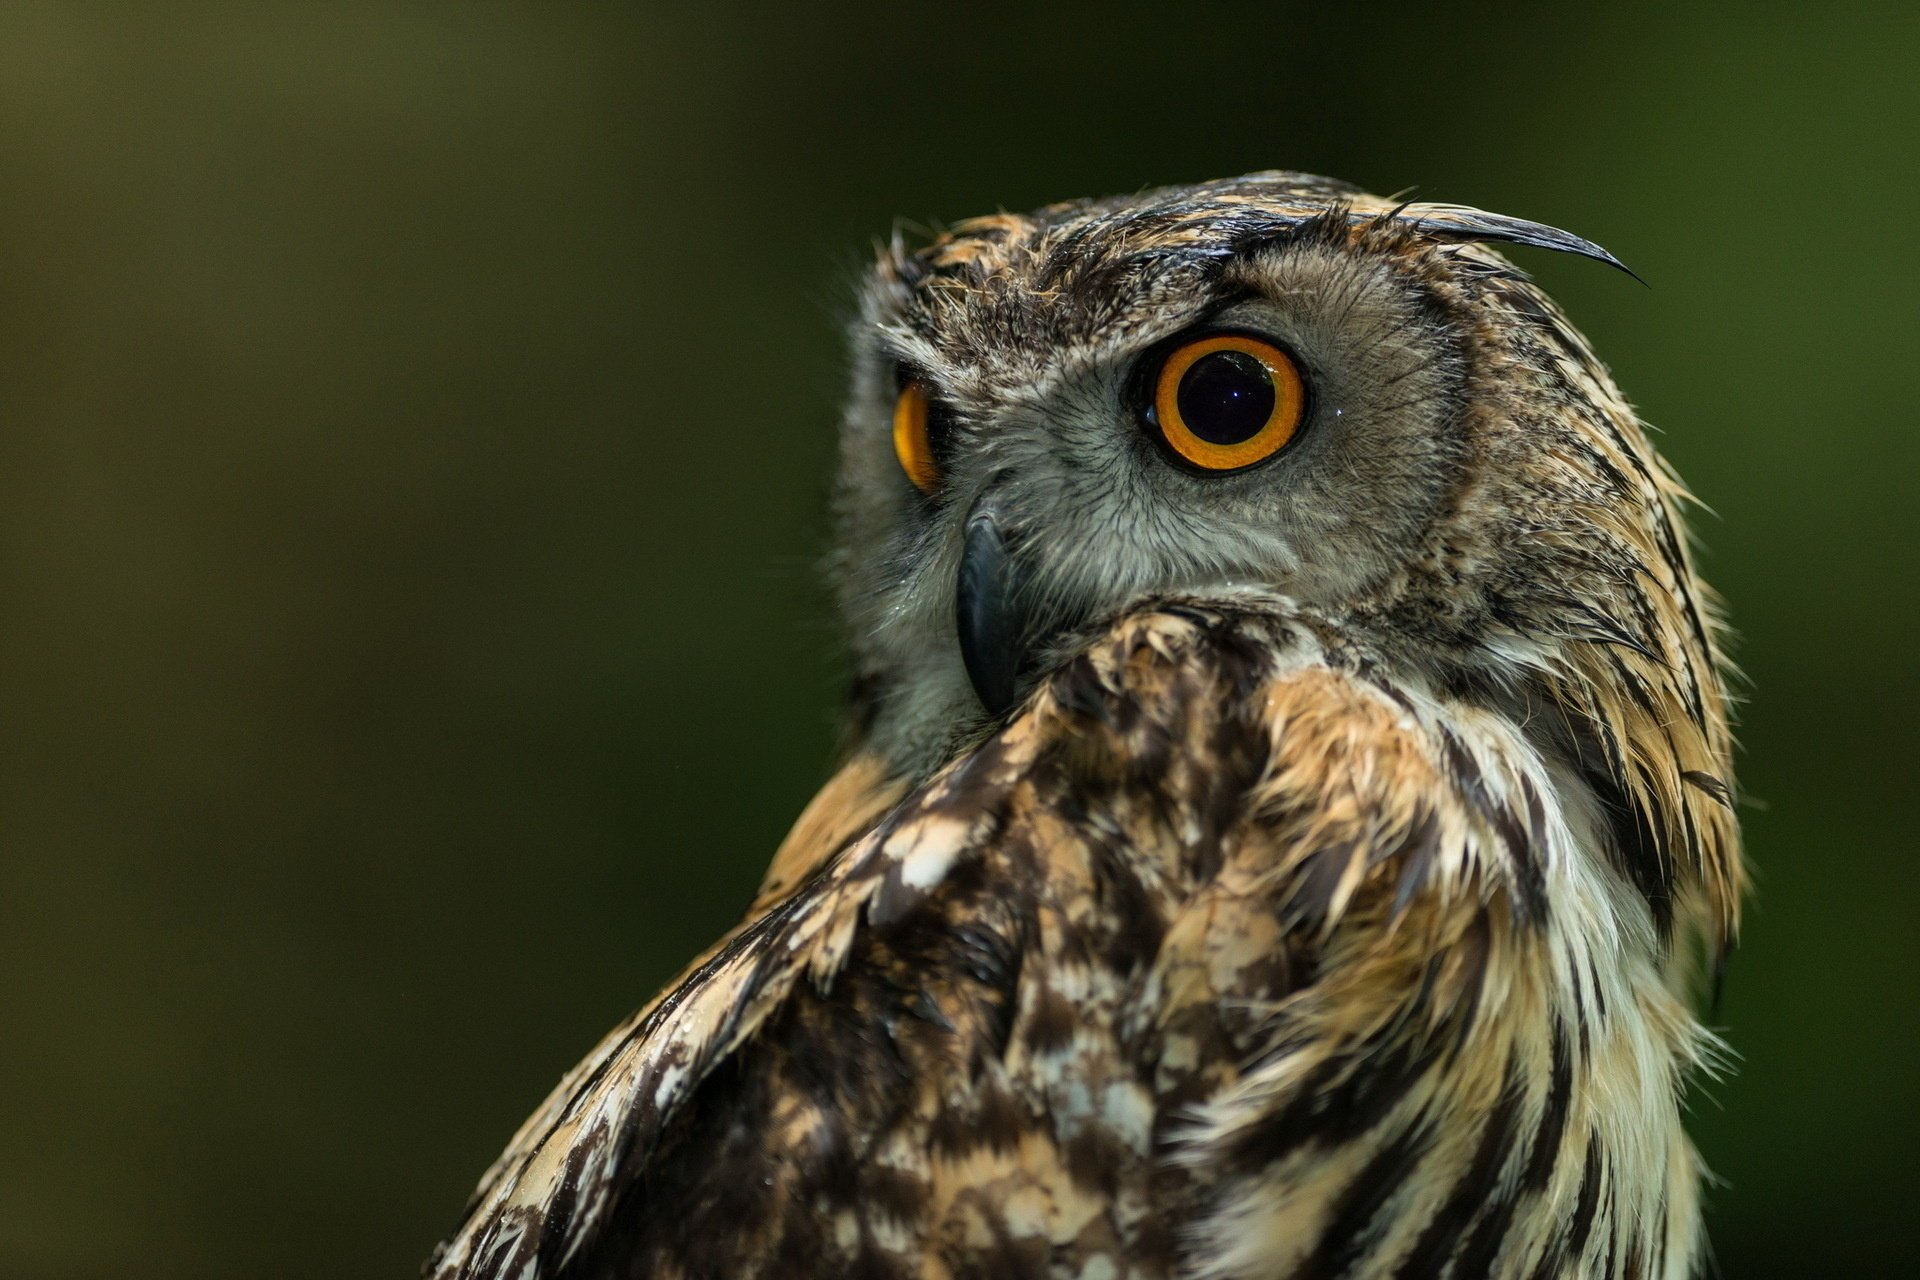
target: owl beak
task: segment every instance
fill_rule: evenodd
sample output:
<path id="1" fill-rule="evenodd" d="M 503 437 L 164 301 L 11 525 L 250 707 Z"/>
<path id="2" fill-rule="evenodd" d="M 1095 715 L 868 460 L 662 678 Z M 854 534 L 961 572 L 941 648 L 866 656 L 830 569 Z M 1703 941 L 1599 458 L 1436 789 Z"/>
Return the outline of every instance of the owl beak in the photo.
<path id="1" fill-rule="evenodd" d="M 983 707 L 996 718 L 1006 715 L 1016 704 L 1019 679 L 1025 662 L 1029 624 L 1019 568 L 1002 527 L 1001 520 L 989 495 L 976 503 L 965 524 L 962 556 L 956 586 L 956 618 L 960 651 L 968 676 Z"/>

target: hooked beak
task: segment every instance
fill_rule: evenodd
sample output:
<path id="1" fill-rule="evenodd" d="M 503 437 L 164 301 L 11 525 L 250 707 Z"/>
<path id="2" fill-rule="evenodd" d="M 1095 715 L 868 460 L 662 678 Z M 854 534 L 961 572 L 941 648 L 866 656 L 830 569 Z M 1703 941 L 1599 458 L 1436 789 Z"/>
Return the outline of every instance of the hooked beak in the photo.
<path id="1" fill-rule="evenodd" d="M 1018 685 L 1027 654 L 1030 619 L 1021 569 L 1008 543 L 991 492 L 977 501 L 966 521 L 962 556 L 956 584 L 956 617 L 960 652 L 968 675 L 983 707 L 997 719 L 1012 710 L 1017 700 Z"/>

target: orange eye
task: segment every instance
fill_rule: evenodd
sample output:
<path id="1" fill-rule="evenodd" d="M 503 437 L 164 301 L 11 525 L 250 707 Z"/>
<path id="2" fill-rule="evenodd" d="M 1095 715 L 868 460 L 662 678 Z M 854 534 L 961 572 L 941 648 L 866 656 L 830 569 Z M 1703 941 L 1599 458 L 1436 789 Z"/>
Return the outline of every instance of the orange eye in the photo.
<path id="1" fill-rule="evenodd" d="M 1244 334 L 1216 334 L 1190 341 L 1171 352 L 1162 364 L 1154 384 L 1152 418 L 1166 443 L 1180 458 L 1197 469 L 1218 473 L 1243 469 L 1269 458 L 1295 437 L 1305 412 L 1305 387 L 1298 367 L 1289 355 L 1270 342 Z"/>
<path id="2" fill-rule="evenodd" d="M 938 483 L 939 475 L 930 440 L 928 427 L 929 397 L 924 384 L 912 381 L 900 393 L 893 412 L 892 433 L 894 448 L 902 469 L 915 487 L 923 493 L 931 493 Z"/>

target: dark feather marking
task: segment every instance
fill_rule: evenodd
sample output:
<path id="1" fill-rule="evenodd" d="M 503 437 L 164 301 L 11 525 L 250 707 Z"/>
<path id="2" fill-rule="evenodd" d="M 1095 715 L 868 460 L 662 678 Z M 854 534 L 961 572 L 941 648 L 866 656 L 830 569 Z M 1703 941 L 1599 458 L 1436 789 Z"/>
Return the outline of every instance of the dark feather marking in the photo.
<path id="1" fill-rule="evenodd" d="M 1491 1276 L 1496 1262 L 1506 1242 L 1523 1192 L 1510 1190 L 1498 1195 L 1484 1211 L 1459 1255 L 1454 1274 L 1458 1276 Z"/>
<path id="2" fill-rule="evenodd" d="M 1034 1052 L 1042 1055 L 1059 1052 L 1070 1046 L 1079 1020 L 1079 1012 L 1073 1004 L 1051 986 L 1041 986 L 1033 998 L 1032 1012 L 1026 1024 L 1025 1040 Z"/>
<path id="3" fill-rule="evenodd" d="M 1684 770 L 1680 776 L 1690 785 L 1706 794 L 1727 809 L 1732 810 L 1734 806 L 1731 790 L 1725 781 L 1714 775 L 1696 770 Z"/>
<path id="4" fill-rule="evenodd" d="M 950 1159 L 959 1159 L 980 1148 L 1003 1153 L 1014 1149 L 1030 1125 L 1030 1118 L 1021 1103 L 1009 1094 L 996 1076 L 985 1074 L 976 1080 L 963 1105 L 957 1097 L 937 1110 L 927 1125 L 928 1147 L 931 1154 Z"/>
<path id="5" fill-rule="evenodd" d="M 1462 956 L 1461 986 L 1463 990 L 1462 1003 L 1455 1012 L 1453 1039 L 1447 1055 L 1449 1064 L 1467 1044 L 1477 1020 L 1484 993 L 1486 972 L 1491 956 L 1492 945 L 1489 922 L 1483 913 L 1475 917 L 1472 927 L 1461 936 L 1455 947 L 1456 954 Z"/>
<path id="6" fill-rule="evenodd" d="M 1543 865 L 1544 847 L 1530 846 L 1522 822 L 1507 807 L 1495 801 L 1477 762 L 1451 731 L 1443 730 L 1440 734 L 1445 761 L 1459 792 L 1507 848 L 1513 875 L 1515 914 L 1519 924 L 1541 925 L 1547 922 L 1548 912 Z"/>
<path id="7" fill-rule="evenodd" d="M 1388 1200 L 1404 1186 L 1427 1151 L 1432 1131 L 1425 1117 L 1404 1126 L 1381 1147 L 1342 1192 L 1315 1249 L 1296 1274 L 1296 1280 L 1343 1280 L 1365 1257 L 1374 1239 L 1369 1229 Z"/>
<path id="8" fill-rule="evenodd" d="M 1103 940 L 1102 958 L 1108 970 L 1117 974 L 1129 974 L 1152 961 L 1159 951 L 1167 926 L 1152 895 L 1135 871 L 1133 860 L 1103 841 L 1094 849 L 1095 871 L 1094 887 L 1099 901 L 1110 913 L 1115 925 Z"/>
<path id="9" fill-rule="evenodd" d="M 1626 649 L 1651 662 L 1661 661 L 1648 642 L 1629 631 L 1616 620 L 1595 606 L 1570 596 L 1558 596 L 1550 592 L 1539 592 L 1536 597 L 1554 606 L 1571 621 L 1579 624 L 1575 632 L 1576 637 L 1590 642 L 1615 645 Z"/>
<path id="10" fill-rule="evenodd" d="M 972 916 L 953 926 L 948 937 L 951 953 L 959 968 L 981 986 L 1003 992 L 1011 992 L 1016 985 L 1024 960 L 1022 940 L 994 926 L 980 916 Z M 987 891 L 983 882 L 981 892 Z"/>
<path id="11" fill-rule="evenodd" d="M 1581 1062 L 1585 1064 L 1590 1054 L 1590 1031 L 1583 985 L 1577 973 L 1570 985 L 1574 1008 L 1579 1050 L 1578 1055 Z"/>
<path id="12" fill-rule="evenodd" d="M 476 1250 L 471 1270 L 475 1280 L 497 1280 L 501 1277 L 521 1275 L 537 1257 L 541 1242 L 539 1219 L 533 1210 L 524 1208 L 506 1212 Z"/>
<path id="13" fill-rule="evenodd" d="M 925 1181 L 917 1172 L 869 1161 L 861 1171 L 859 1196 L 863 1215 L 874 1215 L 901 1224 L 910 1224 L 918 1221 L 925 1210 L 928 1198 L 928 1188 Z"/>
<path id="14" fill-rule="evenodd" d="M 1556 1021 L 1553 1030 L 1549 1087 L 1540 1123 L 1520 1186 L 1524 1190 L 1543 1192 L 1552 1176 L 1562 1142 L 1572 1093 L 1573 1073 L 1567 1033 L 1563 1023 Z"/>
<path id="15" fill-rule="evenodd" d="M 1428 1058 L 1410 1042 L 1382 1043 L 1372 1038 L 1348 1052 L 1332 1055 L 1302 1082 L 1296 1097 L 1276 1115 L 1248 1128 L 1231 1142 L 1223 1155 L 1233 1167 L 1252 1172 L 1278 1161 L 1311 1143 L 1331 1146 L 1356 1139 L 1382 1121 L 1431 1067 Z"/>
<path id="16" fill-rule="evenodd" d="M 596 1239 L 589 1242 L 568 1273 L 589 1276 L 608 1274 L 616 1258 L 638 1257 L 671 1258 L 690 1274 L 723 1274 L 746 1243 L 767 1227 L 777 1204 L 744 1171 L 760 1166 L 775 1086 L 766 1072 L 749 1072 L 734 1061 L 719 1064 L 700 1088 L 708 1104 L 690 1109 L 683 1120 L 663 1134 L 656 1156 L 625 1189 Z M 825 1142 L 793 1156 L 808 1163 L 832 1160 L 832 1148 L 842 1142 L 835 1128 L 823 1127 L 817 1134 Z M 726 1221 L 730 1227 L 725 1234 L 710 1230 L 713 1221 Z"/>
<path id="17" fill-rule="evenodd" d="M 1120 1194 L 1123 1177 L 1138 1155 L 1112 1131 L 1103 1126 L 1089 1125 L 1073 1131 L 1061 1144 L 1061 1155 L 1069 1176 L 1080 1191 L 1111 1203 Z"/>
<path id="18" fill-rule="evenodd" d="M 1205 789 L 1194 805 L 1203 821 L 1195 874 L 1201 878 L 1210 877 L 1218 871 L 1221 839 L 1245 814 L 1247 796 L 1268 765 L 1271 744 L 1267 734 L 1256 732 L 1244 717 L 1233 715 L 1223 716 L 1213 735 L 1211 759 L 1216 762 L 1205 777 Z M 1251 698 L 1236 687 L 1232 690 L 1229 706 L 1246 706 Z"/>
<path id="19" fill-rule="evenodd" d="M 976 1210 L 993 1236 L 988 1245 L 950 1263 L 953 1280 L 1049 1280 L 1046 1241 L 1036 1237 L 1014 1237 L 1008 1233 L 998 1206 L 982 1202 Z"/>
<path id="20" fill-rule="evenodd" d="M 884 1253 L 869 1239 L 863 1237 L 859 1251 L 843 1274 L 846 1280 L 908 1280 L 914 1273 L 909 1263 L 896 1260 Z M 767 1280 L 814 1280 L 818 1273 L 816 1268 L 796 1258 L 781 1260 L 767 1276 Z"/>
<path id="21" fill-rule="evenodd" d="M 1673 574 L 1674 589 L 1694 640 L 1702 652 L 1713 652 L 1704 614 L 1694 597 L 1687 560 L 1679 533 L 1665 503 L 1651 504 L 1650 511 L 1665 559 Z M 1689 681 L 1689 709 L 1697 721 L 1703 714 L 1696 683 Z M 1640 456 L 1637 451 L 1630 451 L 1637 461 Z"/>
<path id="22" fill-rule="evenodd" d="M 1356 853 L 1356 845 L 1351 841 L 1336 841 L 1322 847 L 1304 859 L 1282 909 L 1282 918 L 1290 929 L 1316 927 L 1326 921 L 1332 911 L 1333 899 Z"/>
<path id="23" fill-rule="evenodd" d="M 1590 1133 L 1587 1143 L 1582 1179 L 1575 1198 L 1574 1210 L 1564 1234 L 1555 1240 L 1543 1253 L 1529 1280 L 1558 1280 L 1578 1262 L 1584 1252 L 1597 1213 L 1602 1181 L 1602 1160 L 1600 1142 Z"/>
<path id="24" fill-rule="evenodd" d="M 1492 1195 L 1511 1150 L 1510 1141 L 1522 1092 L 1510 1061 L 1498 1103 L 1486 1122 L 1483 1136 L 1467 1171 L 1423 1231 L 1395 1274 L 1397 1280 L 1438 1280 L 1446 1270 L 1470 1224 Z"/>
<path id="25" fill-rule="evenodd" d="M 927 990 L 922 989 L 912 994 L 906 1005 L 907 1012 L 948 1033 L 954 1033 L 957 1028 Z"/>
<path id="26" fill-rule="evenodd" d="M 1569 738 L 1568 747 L 1575 768 L 1590 788 L 1606 820 L 1612 848 L 1619 866 L 1646 900 L 1661 939 L 1671 939 L 1674 920 L 1674 868 L 1653 815 L 1636 800 L 1621 771 L 1622 765 L 1602 726 L 1581 707 L 1563 706 Z"/>
<path id="27" fill-rule="evenodd" d="M 1605 656 L 1607 664 L 1613 672 L 1620 688 L 1639 710 L 1651 717 L 1659 717 L 1659 708 L 1653 687 L 1642 675 L 1627 664 L 1619 654 L 1609 652 Z"/>
<path id="28" fill-rule="evenodd" d="M 1417 813 L 1397 854 L 1401 867 L 1394 898 L 1393 913 L 1396 918 L 1404 914 L 1426 883 L 1432 867 L 1441 854 L 1441 826 L 1432 811 L 1424 806 Z"/>
<path id="29" fill-rule="evenodd" d="M 556 1268 L 571 1228 L 578 1201 L 579 1185 L 582 1169 L 589 1156 L 597 1156 L 606 1139 L 605 1126 L 596 1126 L 595 1131 L 573 1146 L 567 1153 L 561 1182 L 540 1224 L 539 1267 L 544 1271 Z"/>
<path id="30" fill-rule="evenodd" d="M 1680 846 L 1685 858 L 1685 865 L 1689 867 L 1697 867 L 1701 865 L 1699 831 L 1691 808 L 1683 803 L 1676 807 L 1681 827 Z"/>
<path id="31" fill-rule="evenodd" d="M 1590 954 L 1587 959 L 1587 971 L 1590 991 L 1593 997 L 1595 1019 L 1604 1023 L 1608 1016 L 1608 1003 L 1605 991 L 1600 982 L 1597 960 Z"/>
<path id="32" fill-rule="evenodd" d="M 1544 870 L 1547 853 L 1545 810 L 1531 780 L 1522 774 L 1517 781 L 1525 811 L 1526 820 L 1524 830 L 1520 818 L 1506 805 L 1495 806 L 1493 823 L 1509 848 L 1514 864 L 1518 904 L 1522 922 L 1544 925 L 1550 916 Z"/>
<path id="33" fill-rule="evenodd" d="M 1522 775 L 1519 784 L 1525 803 L 1527 823 L 1527 839 L 1536 856 L 1543 858 L 1549 839 L 1549 831 L 1546 807 L 1539 792 L 1530 777 Z"/>
<path id="34" fill-rule="evenodd" d="M 1111 696 L 1089 657 L 1082 655 L 1064 665 L 1048 679 L 1047 687 L 1056 704 L 1069 715 L 1087 720 L 1100 727 L 1111 728 L 1114 722 L 1110 704 Z"/>

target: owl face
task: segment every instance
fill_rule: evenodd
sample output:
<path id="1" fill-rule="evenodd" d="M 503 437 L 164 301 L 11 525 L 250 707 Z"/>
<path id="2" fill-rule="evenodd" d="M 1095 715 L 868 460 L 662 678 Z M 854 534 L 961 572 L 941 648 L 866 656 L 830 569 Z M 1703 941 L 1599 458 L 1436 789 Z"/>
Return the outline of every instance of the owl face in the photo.
<path id="1" fill-rule="evenodd" d="M 1588 453 L 1617 416 L 1604 388 L 1556 370 L 1556 350 L 1585 351 L 1549 303 L 1480 240 L 1517 241 L 1607 257 L 1594 246 L 1546 228 L 1452 207 L 1394 207 L 1320 178 L 1261 176 L 968 222 L 916 252 L 893 246 L 871 276 L 854 333 L 855 379 L 843 436 L 838 577 L 858 668 L 857 688 L 878 745 L 902 762 L 929 762 L 1003 713 L 1082 634 L 1147 596 L 1252 592 L 1281 595 L 1398 651 L 1511 652 L 1529 605 L 1515 585 L 1539 581 L 1541 603 L 1580 584 L 1540 578 L 1559 531 L 1609 538 L 1581 506 L 1581 467 L 1562 477 L 1528 460 L 1543 448 Z M 1536 536 L 1513 538 L 1517 516 Z"/>

